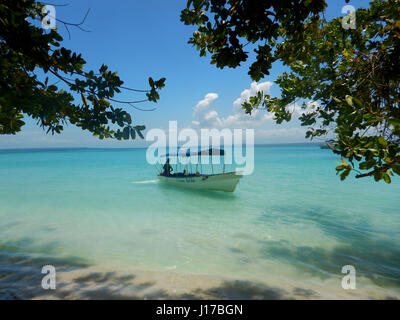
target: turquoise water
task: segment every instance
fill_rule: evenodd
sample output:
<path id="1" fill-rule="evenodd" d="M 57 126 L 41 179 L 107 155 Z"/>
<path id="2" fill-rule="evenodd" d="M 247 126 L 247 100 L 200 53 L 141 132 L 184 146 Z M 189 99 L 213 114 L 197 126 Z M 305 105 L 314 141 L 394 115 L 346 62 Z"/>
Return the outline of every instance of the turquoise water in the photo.
<path id="1" fill-rule="evenodd" d="M 400 290 L 400 179 L 394 179 L 391 185 L 376 183 L 371 179 L 357 180 L 352 177 L 341 183 L 334 170 L 338 158 L 329 151 L 314 145 L 280 145 L 255 147 L 255 169 L 252 175 L 243 177 L 234 194 L 218 192 L 184 190 L 157 184 L 155 167 L 146 164 L 145 149 L 101 149 L 0 151 L 0 256 L 40 257 L 51 262 L 55 256 L 120 270 L 175 271 L 182 274 L 203 275 L 284 283 L 301 283 L 303 287 L 340 288 L 343 265 L 353 265 L 357 272 L 358 288 Z"/>

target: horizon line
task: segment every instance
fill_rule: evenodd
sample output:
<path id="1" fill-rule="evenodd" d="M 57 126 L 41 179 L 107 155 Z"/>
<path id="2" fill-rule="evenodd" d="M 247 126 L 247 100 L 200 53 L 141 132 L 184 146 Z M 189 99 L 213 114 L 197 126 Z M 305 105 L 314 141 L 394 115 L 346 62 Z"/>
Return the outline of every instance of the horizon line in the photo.
<path id="1" fill-rule="evenodd" d="M 0 147 L 0 151 L 17 150 L 57 150 L 88 149 L 145 149 L 149 147 L 150 146 L 138 147 L 88 147 L 84 146 L 80 147 L 65 147 L 59 146 L 61 147 L 22 147 L 8 148 L 4 148 Z M 255 146 L 263 146 L 286 145 L 317 145 L 325 143 L 322 141 L 320 142 L 301 142 L 279 143 L 257 143 L 253 145 Z M 181 146 L 176 146 L 179 147 L 183 147 Z M 174 148 L 174 146 L 171 147 Z"/>

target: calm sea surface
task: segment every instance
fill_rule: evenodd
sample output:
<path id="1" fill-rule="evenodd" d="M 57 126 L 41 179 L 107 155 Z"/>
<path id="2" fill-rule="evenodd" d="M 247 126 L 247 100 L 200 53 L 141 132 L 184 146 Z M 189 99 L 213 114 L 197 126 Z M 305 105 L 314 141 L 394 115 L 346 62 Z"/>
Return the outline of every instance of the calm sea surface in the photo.
<path id="1" fill-rule="evenodd" d="M 122 270 L 174 271 L 190 275 L 206 275 L 268 282 L 295 283 L 326 288 L 340 288 L 342 266 L 351 264 L 356 268 L 358 289 L 400 291 L 400 179 L 394 178 L 392 184 L 376 183 L 371 179 L 357 180 L 352 176 L 342 183 L 335 173 L 337 156 L 314 145 L 280 145 L 255 147 L 255 169 L 252 175 L 243 177 L 234 194 L 204 191 L 190 191 L 157 184 L 155 168 L 146 162 L 145 149 L 96 149 L 0 151 L 0 255 L 11 257 L 37 257 L 50 260 L 59 257 Z"/>

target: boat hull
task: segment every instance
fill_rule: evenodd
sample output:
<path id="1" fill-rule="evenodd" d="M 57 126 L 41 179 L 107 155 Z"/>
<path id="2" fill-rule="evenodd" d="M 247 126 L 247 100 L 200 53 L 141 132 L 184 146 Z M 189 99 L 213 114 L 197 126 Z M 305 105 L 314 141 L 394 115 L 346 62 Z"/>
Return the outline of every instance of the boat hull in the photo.
<path id="1" fill-rule="evenodd" d="M 241 174 L 234 172 L 228 172 L 230 173 L 213 174 L 209 175 L 191 176 L 165 176 L 159 175 L 158 178 L 161 182 L 169 184 L 174 186 L 193 189 L 212 190 L 216 190 L 228 192 L 233 192 L 242 176 Z"/>

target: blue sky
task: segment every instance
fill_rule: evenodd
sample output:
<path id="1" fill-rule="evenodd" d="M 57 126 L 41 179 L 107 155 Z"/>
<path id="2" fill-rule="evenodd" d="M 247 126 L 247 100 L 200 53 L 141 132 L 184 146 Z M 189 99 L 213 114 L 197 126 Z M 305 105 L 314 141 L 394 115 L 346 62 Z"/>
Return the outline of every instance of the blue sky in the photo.
<path id="1" fill-rule="evenodd" d="M 256 131 L 255 143 L 282 143 L 305 142 L 304 131 L 297 121 L 279 125 L 275 124 L 265 111 L 260 112 L 252 119 L 244 118 L 237 106 L 250 93 L 252 82 L 248 74 L 249 63 L 244 63 L 238 68 L 221 70 L 210 64 L 209 57 L 199 57 L 197 50 L 187 43 L 194 29 L 180 22 L 180 11 L 184 8 L 186 1 L 174 1 L 156 0 L 138 1 L 116 0 L 112 1 L 80 0 L 71 0 L 67 1 L 51 0 L 51 4 L 70 4 L 66 6 L 56 6 L 57 18 L 72 22 L 80 22 L 89 7 L 90 12 L 83 26 L 88 32 L 83 32 L 71 26 L 71 40 L 63 27 L 58 23 L 59 32 L 64 36 L 63 46 L 81 54 L 87 62 L 87 70 L 97 70 L 103 63 L 108 65 L 111 70 L 116 71 L 129 87 L 140 89 L 148 88 L 147 79 L 150 75 L 154 79 L 166 77 L 166 87 L 160 92 L 161 98 L 157 104 L 150 103 L 139 105 L 144 108 L 157 107 L 153 112 L 141 112 L 125 107 L 131 114 L 136 124 L 145 124 L 147 128 L 168 128 L 168 120 L 177 120 L 179 128 L 200 126 L 231 127 L 254 127 Z M 0 148 L 63 147 L 140 147 L 145 145 L 145 141 L 119 141 L 113 140 L 101 141 L 89 133 L 70 125 L 59 135 L 48 135 L 30 119 L 25 119 L 26 124 L 18 135 L 0 135 Z M 276 85 L 270 85 L 283 70 L 282 66 L 278 63 L 273 66 L 270 76 L 263 79 L 258 84 L 253 84 L 253 89 L 258 88 L 269 89 L 272 95 L 280 95 Z M 341 16 L 342 5 L 346 5 L 344 0 L 329 0 L 326 18 Z M 368 6 L 368 0 L 353 0 L 348 3 L 356 8 Z M 142 96 L 123 93 L 117 98 L 133 100 Z"/>

